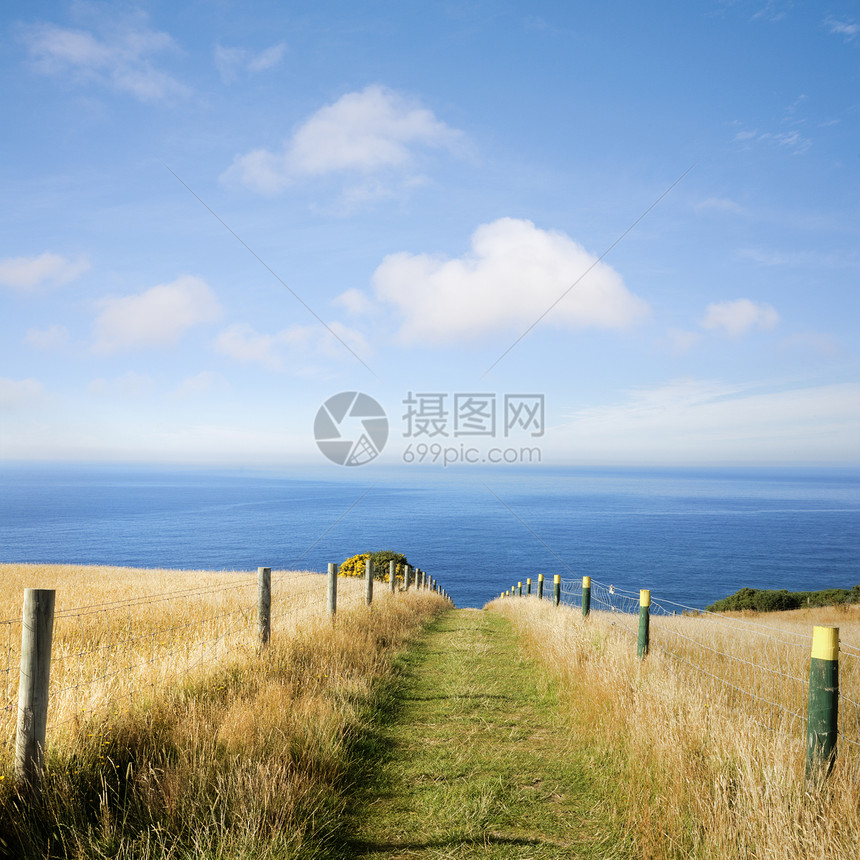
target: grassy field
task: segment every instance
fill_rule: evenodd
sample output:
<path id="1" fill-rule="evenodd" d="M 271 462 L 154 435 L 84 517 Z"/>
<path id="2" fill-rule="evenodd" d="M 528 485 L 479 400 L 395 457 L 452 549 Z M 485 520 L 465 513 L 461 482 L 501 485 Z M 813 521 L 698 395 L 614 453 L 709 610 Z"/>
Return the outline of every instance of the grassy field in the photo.
<path id="1" fill-rule="evenodd" d="M 593 773 L 604 797 L 612 799 L 624 816 L 639 856 L 651 858 L 749 858 L 781 860 L 792 858 L 844 858 L 860 856 L 860 730 L 855 703 L 860 699 L 856 643 L 860 642 L 860 611 L 857 607 L 713 618 L 708 616 L 652 618 L 650 655 L 644 661 L 636 659 L 635 618 L 596 611 L 585 621 L 577 608 L 559 607 L 533 599 L 497 600 L 489 607 L 511 621 L 529 653 L 539 659 L 565 692 L 563 704 L 573 731 L 598 748 Z M 841 628 L 841 731 L 839 754 L 832 776 L 821 791 L 809 791 L 804 778 L 806 686 L 813 624 L 832 624 Z"/>
<path id="2" fill-rule="evenodd" d="M 118 858 L 323 857 L 338 840 L 343 810 L 358 760 L 356 748 L 372 724 L 380 684 L 392 671 L 394 657 L 428 620 L 449 605 L 432 593 L 390 595 L 380 587 L 371 608 L 363 606 L 364 584 L 340 579 L 337 624 L 325 619 L 325 577 L 315 574 L 273 571 L 272 641 L 262 653 L 256 639 L 256 574 L 3 565 L 2 590 L 5 703 L 15 702 L 23 587 L 55 587 L 57 599 L 46 771 L 41 801 L 28 805 L 17 798 L 11 780 L 11 745 L 15 713 L 7 710 L 0 767 L 0 856 L 15 858 Z"/>

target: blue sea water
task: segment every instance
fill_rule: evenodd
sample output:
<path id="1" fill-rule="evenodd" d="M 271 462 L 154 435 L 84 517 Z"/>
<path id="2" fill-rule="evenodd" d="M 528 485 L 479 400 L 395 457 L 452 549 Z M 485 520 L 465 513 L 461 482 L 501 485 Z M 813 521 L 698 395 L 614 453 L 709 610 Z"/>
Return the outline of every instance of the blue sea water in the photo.
<path id="1" fill-rule="evenodd" d="M 325 481 L 305 475 L 155 468 L 9 465 L 0 468 L 0 561 L 109 564 L 146 567 L 253 570 L 258 566 L 319 570 L 358 552 L 387 548 L 398 550 L 437 579 L 459 606 L 480 606 L 521 579 L 559 573 L 566 579 L 586 575 L 621 589 L 650 588 L 656 598 L 699 608 L 742 587 L 802 589 L 849 587 L 860 582 L 860 483 L 856 469 L 593 469 L 555 468 L 442 472 L 417 469 L 398 475 L 358 469 Z"/>

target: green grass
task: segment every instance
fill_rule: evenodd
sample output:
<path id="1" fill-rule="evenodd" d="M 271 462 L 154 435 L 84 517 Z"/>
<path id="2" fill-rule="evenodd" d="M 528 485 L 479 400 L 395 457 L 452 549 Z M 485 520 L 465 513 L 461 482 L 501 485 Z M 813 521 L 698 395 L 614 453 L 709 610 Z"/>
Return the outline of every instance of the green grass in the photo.
<path id="1" fill-rule="evenodd" d="M 378 732 L 368 739 L 364 771 L 356 777 L 361 786 L 345 828 L 342 852 L 343 857 L 388 858 L 602 858 L 622 857 L 624 841 L 606 803 L 598 800 L 586 765 L 584 744 L 572 736 L 560 714 L 556 693 L 535 664 L 523 657 L 509 622 L 492 612 L 454 610 L 437 619 L 402 659 L 400 676 L 380 710 Z"/>

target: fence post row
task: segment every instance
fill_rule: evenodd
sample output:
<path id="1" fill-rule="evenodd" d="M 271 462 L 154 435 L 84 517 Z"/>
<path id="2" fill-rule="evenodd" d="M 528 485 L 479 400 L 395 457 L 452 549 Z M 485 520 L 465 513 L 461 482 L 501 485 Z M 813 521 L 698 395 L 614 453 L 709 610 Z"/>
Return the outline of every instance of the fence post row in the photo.
<path id="1" fill-rule="evenodd" d="M 651 595 L 649 590 L 643 590 L 640 590 L 640 608 L 639 625 L 637 645 L 637 656 L 641 658 L 645 657 L 649 652 L 650 612 Z"/>
<path id="2" fill-rule="evenodd" d="M 590 612 L 591 594 L 591 580 L 590 576 L 583 576 L 582 585 L 582 614 L 584 618 L 587 618 Z"/>
<path id="3" fill-rule="evenodd" d="M 807 732 L 806 777 L 809 782 L 817 782 L 830 774 L 835 760 L 838 734 L 838 701 L 839 691 L 838 672 L 839 628 L 828 626 L 814 626 L 809 681 L 808 725 Z"/>
<path id="4" fill-rule="evenodd" d="M 258 567 L 258 623 L 260 642 L 262 646 L 267 646 L 271 633 L 271 567 Z"/>
<path id="5" fill-rule="evenodd" d="M 55 597 L 55 589 L 26 589 L 24 593 L 22 620 L 22 633 L 17 732 L 14 770 L 16 781 L 34 794 L 39 790 L 44 763 Z"/>
<path id="6" fill-rule="evenodd" d="M 328 567 L 328 580 L 326 583 L 325 595 L 326 599 L 326 608 L 330 616 L 334 618 L 337 608 L 337 565 L 329 562 Z"/>

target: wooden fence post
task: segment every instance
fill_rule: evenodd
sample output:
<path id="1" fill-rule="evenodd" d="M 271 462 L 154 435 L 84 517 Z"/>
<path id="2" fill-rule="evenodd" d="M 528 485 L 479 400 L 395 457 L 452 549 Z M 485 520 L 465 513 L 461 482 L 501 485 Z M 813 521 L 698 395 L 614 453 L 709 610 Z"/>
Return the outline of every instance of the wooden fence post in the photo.
<path id="1" fill-rule="evenodd" d="M 366 605 L 371 605 L 373 592 L 373 563 L 370 557 L 366 561 L 365 571 L 366 589 Z"/>
<path id="2" fill-rule="evenodd" d="M 522 582 L 518 581 L 517 585 L 518 591 L 518 596 L 522 596 Z"/>
<path id="3" fill-rule="evenodd" d="M 266 646 L 269 641 L 271 633 L 271 567 L 258 567 L 258 626 L 261 645 Z"/>
<path id="4" fill-rule="evenodd" d="M 38 793 L 44 764 L 55 597 L 55 589 L 26 589 L 24 593 L 22 620 L 22 635 L 18 706 L 18 716 L 14 774 L 16 781 L 32 793 Z"/>
<path id="5" fill-rule="evenodd" d="M 582 614 L 584 618 L 588 616 L 590 612 L 591 592 L 591 580 L 590 576 L 584 576 L 582 582 Z"/>
<path id="6" fill-rule="evenodd" d="M 650 611 L 651 595 L 650 590 L 640 590 L 640 611 L 637 650 L 638 657 L 642 658 L 648 655 L 650 644 Z"/>
<path id="7" fill-rule="evenodd" d="M 561 576 L 557 574 L 554 577 L 554 606 L 560 606 L 561 588 Z"/>
<path id="8" fill-rule="evenodd" d="M 527 578 L 526 585 L 526 595 L 529 596 L 531 595 L 531 590 L 532 580 L 531 578 Z"/>
<path id="9" fill-rule="evenodd" d="M 335 563 L 328 563 L 327 592 L 327 613 L 333 619 L 336 613 L 337 595 L 337 585 L 338 565 Z"/>
<path id="10" fill-rule="evenodd" d="M 395 592 L 396 586 L 396 564 L 394 560 L 390 560 L 389 567 L 389 589 L 392 594 Z"/>
<path id="11" fill-rule="evenodd" d="M 839 628 L 828 626 L 814 626 L 809 681 L 809 694 L 806 763 L 806 777 L 809 782 L 816 783 L 830 774 L 836 755 L 838 732 L 838 707 L 839 689 L 838 672 Z"/>
<path id="12" fill-rule="evenodd" d="M 537 591 L 537 595 L 538 599 L 543 599 L 544 580 L 544 576 L 541 572 L 538 577 Z"/>

